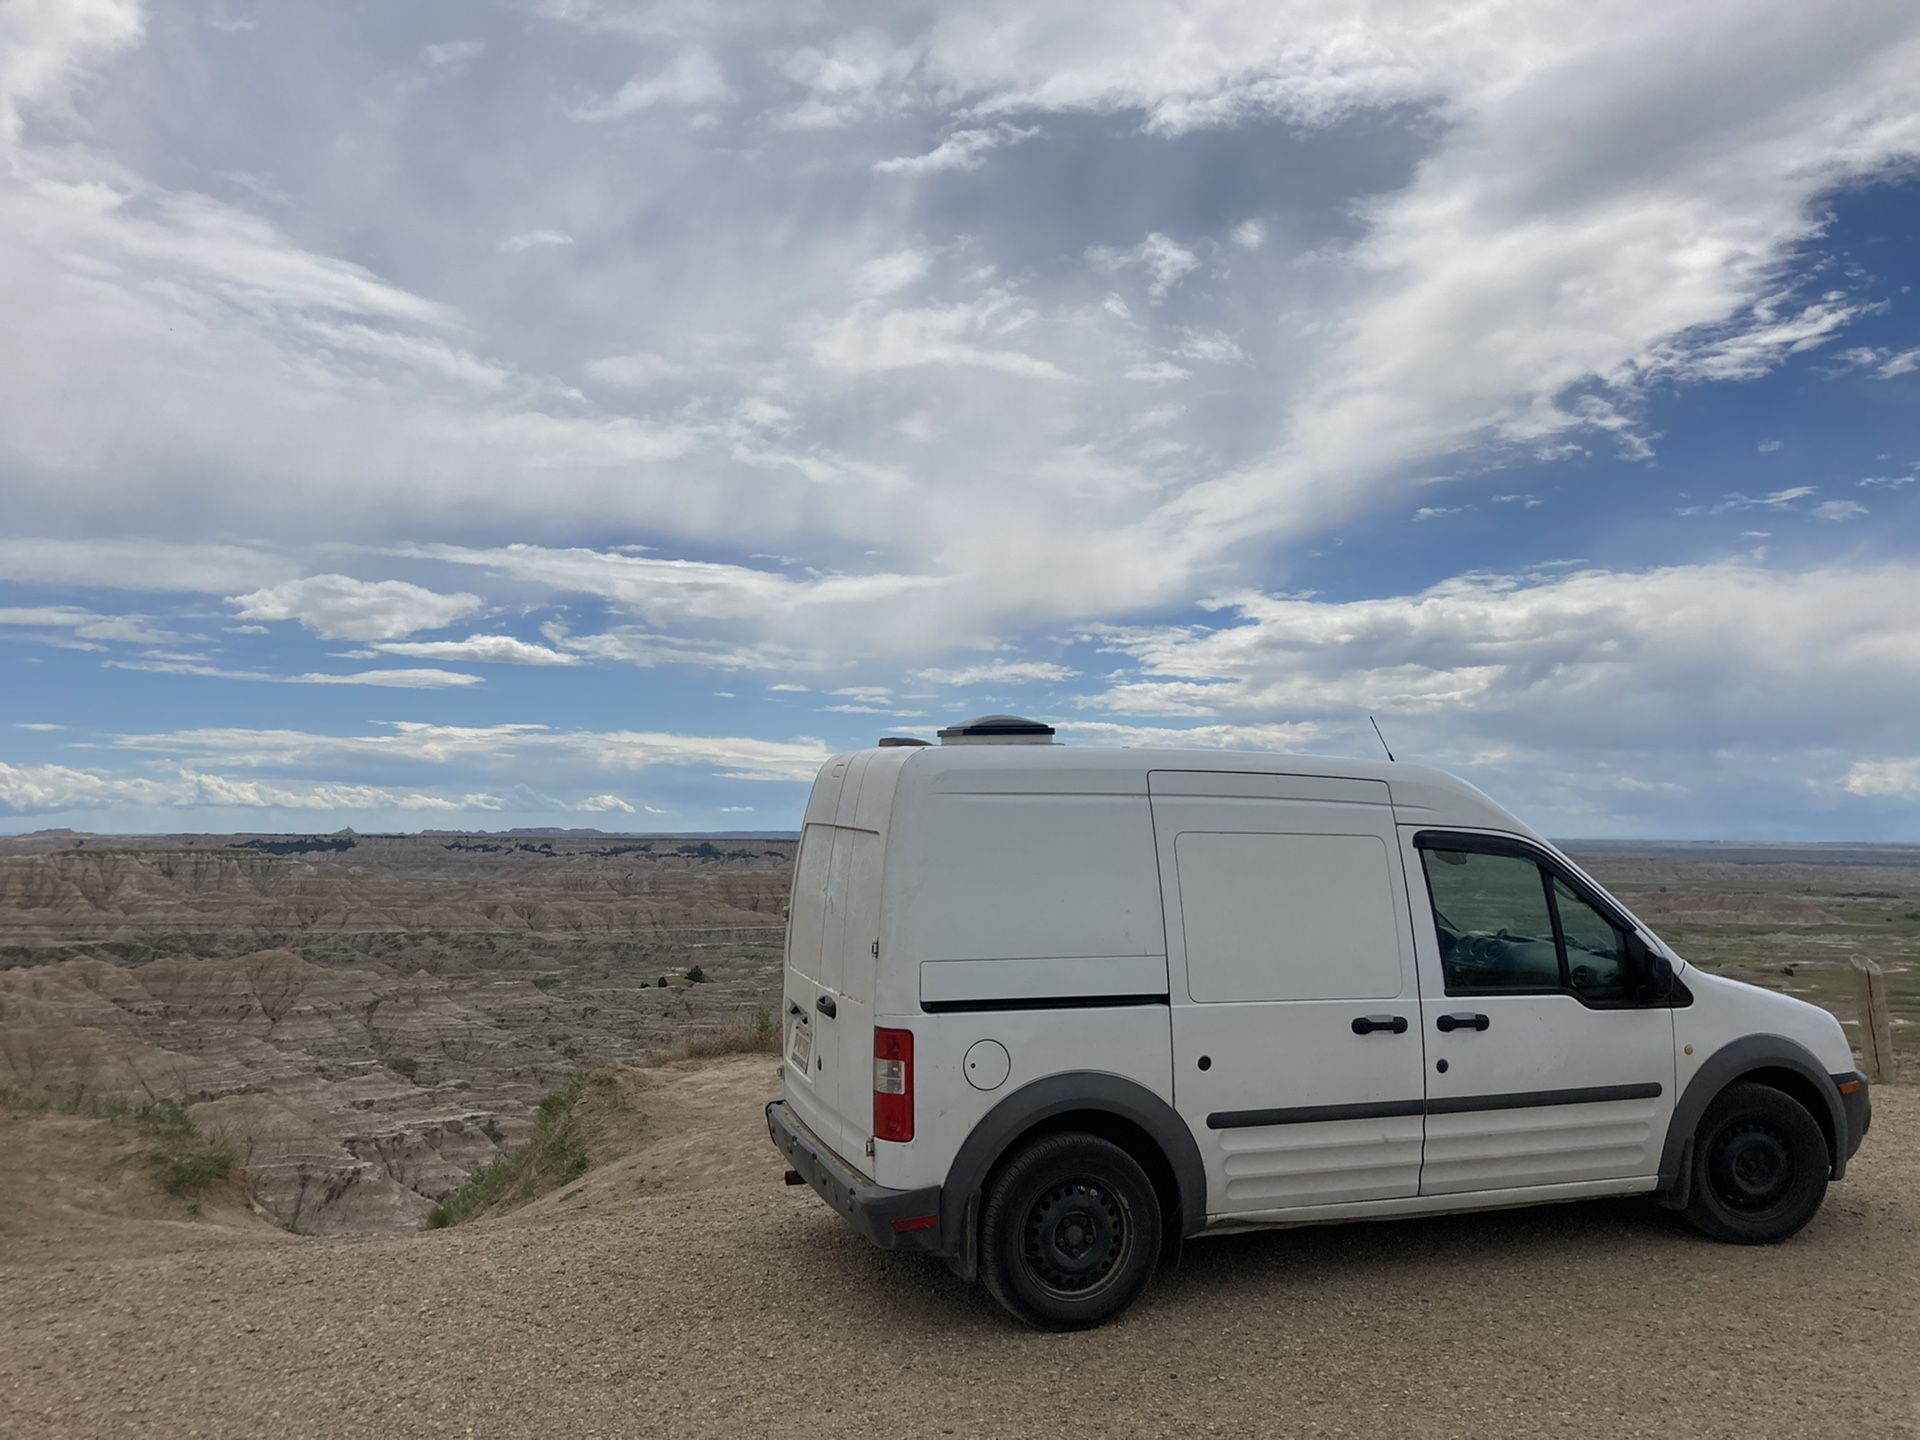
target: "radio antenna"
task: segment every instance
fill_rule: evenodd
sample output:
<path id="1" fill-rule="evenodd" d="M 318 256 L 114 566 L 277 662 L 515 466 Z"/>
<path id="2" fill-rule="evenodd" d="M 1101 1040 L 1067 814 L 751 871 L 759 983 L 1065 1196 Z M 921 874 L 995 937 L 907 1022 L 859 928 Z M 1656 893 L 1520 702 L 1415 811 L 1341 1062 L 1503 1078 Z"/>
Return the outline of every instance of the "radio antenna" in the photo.
<path id="1" fill-rule="evenodd" d="M 1383 735 L 1377 722 L 1370 713 L 1368 718 L 1385 752 L 1390 763 L 1395 762 L 1395 758 Z"/>

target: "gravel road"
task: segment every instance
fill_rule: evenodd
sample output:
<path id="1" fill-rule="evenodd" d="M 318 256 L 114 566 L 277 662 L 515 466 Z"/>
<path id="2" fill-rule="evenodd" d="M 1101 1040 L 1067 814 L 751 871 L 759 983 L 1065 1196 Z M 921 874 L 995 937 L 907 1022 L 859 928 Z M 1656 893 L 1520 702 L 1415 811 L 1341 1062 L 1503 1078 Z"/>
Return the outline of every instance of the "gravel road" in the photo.
<path id="1" fill-rule="evenodd" d="M 629 1162 L 528 1213 L 423 1236 L 308 1240 L 214 1232 L 155 1256 L 88 1243 L 0 1255 L 0 1435 L 880 1435 L 1217 1435 L 1920 1436 L 1920 1090 L 1882 1090 L 1868 1144 L 1811 1229 L 1786 1247 L 1753 1250 L 1712 1244 L 1645 1202 L 1599 1202 L 1480 1216 L 1204 1239 L 1116 1326 L 1070 1337 L 1027 1333 L 936 1264 L 884 1256 L 857 1239 L 806 1190 L 785 1190 L 753 1105 L 769 1068 L 761 1060 L 708 1069 L 695 1122 L 712 1113 L 731 1165 L 685 1174 Z"/>

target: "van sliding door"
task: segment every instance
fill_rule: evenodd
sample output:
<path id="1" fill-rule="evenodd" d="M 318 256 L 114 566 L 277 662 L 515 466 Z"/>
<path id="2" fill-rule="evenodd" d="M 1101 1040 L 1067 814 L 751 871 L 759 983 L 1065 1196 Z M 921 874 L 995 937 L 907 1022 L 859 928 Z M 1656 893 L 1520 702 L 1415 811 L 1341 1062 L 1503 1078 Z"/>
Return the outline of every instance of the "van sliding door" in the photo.
<path id="1" fill-rule="evenodd" d="M 1211 1217 L 1242 1216 L 1413 1196 L 1418 1192 L 1423 1139 L 1424 1061 L 1410 916 L 1388 788 L 1373 781 L 1228 773 L 1156 771 L 1149 779 L 1169 944 L 1175 1104 L 1202 1147 Z"/>

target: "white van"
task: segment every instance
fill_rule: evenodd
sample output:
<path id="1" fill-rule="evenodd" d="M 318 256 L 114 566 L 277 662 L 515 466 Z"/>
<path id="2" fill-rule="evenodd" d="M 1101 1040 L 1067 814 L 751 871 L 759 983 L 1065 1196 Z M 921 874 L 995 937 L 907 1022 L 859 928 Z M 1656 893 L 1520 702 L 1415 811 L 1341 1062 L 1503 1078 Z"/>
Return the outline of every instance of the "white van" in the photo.
<path id="1" fill-rule="evenodd" d="M 1869 1097 L 1840 1024 L 1819 1007 L 1690 968 L 1567 857 L 1466 782 L 1413 765 L 1245 753 L 1057 747 L 1047 726 L 998 715 L 943 731 L 939 747 L 897 741 L 831 759 L 811 790 L 792 892 L 785 979 L 783 1094 L 766 1112 L 791 1183 L 806 1183 L 875 1244 L 942 1255 L 1025 1321 L 1051 1329 L 1097 1325 L 1125 1309 L 1185 1239 L 1205 1232 L 1455 1211 L 1650 1192 L 1718 1240 L 1783 1241 L 1809 1221 L 1867 1132 Z"/>

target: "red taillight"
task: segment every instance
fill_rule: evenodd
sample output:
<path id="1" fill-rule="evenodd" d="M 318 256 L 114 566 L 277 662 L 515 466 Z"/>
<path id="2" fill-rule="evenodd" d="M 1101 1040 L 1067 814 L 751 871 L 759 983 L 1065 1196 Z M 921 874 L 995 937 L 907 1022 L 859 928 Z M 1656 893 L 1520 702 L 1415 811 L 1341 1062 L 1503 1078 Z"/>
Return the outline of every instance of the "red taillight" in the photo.
<path id="1" fill-rule="evenodd" d="M 912 1141 L 914 1134 L 913 1067 L 913 1034 L 909 1030 L 875 1027 L 873 1034 L 873 1122 L 875 1139 L 902 1143 Z"/>

